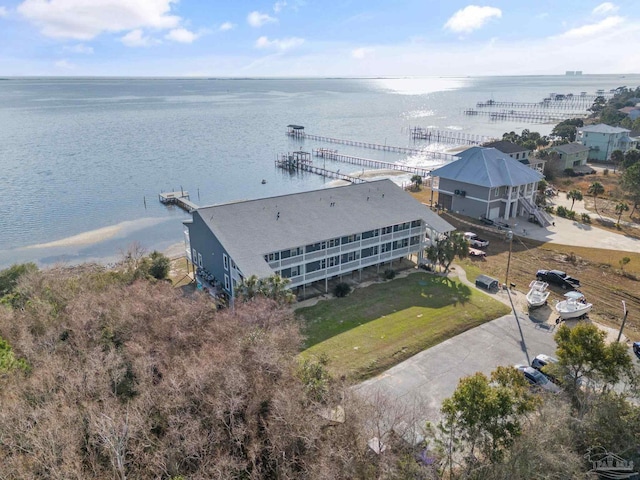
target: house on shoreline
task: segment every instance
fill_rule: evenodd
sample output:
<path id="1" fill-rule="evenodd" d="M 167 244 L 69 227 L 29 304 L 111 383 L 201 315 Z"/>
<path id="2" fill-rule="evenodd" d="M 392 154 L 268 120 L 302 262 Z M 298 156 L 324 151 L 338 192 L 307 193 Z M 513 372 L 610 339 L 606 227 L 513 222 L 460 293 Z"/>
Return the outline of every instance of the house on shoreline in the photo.
<path id="1" fill-rule="evenodd" d="M 185 236 L 187 256 L 196 268 L 196 277 L 199 283 L 232 300 L 238 285 L 253 274 L 262 279 L 275 274 L 290 279 L 290 289 L 303 288 L 315 282 L 322 282 L 326 292 L 330 279 L 374 266 L 389 265 L 395 260 L 414 254 L 421 260 L 427 244 L 427 239 L 452 231 L 453 227 L 390 180 L 381 180 L 364 183 L 199 208 L 192 212 L 192 219 L 185 222 Z"/>
<path id="2" fill-rule="evenodd" d="M 604 124 L 597 124 L 580 127 L 577 132 L 576 141 L 589 148 L 589 154 L 588 159 L 592 161 L 599 161 L 606 162 L 610 161 L 611 153 L 616 150 L 620 150 L 625 152 L 636 147 L 637 142 L 629 136 L 631 131 L 625 128 L 615 127 Z"/>
<path id="3" fill-rule="evenodd" d="M 551 225 L 551 220 L 547 214 L 536 207 L 535 198 L 539 181 L 543 179 L 542 173 L 527 166 L 494 148 L 473 147 L 458 154 L 459 159 L 432 171 L 432 176 L 438 180 L 434 182 L 434 191 L 438 191 L 438 203 L 444 209 L 474 218 L 502 219 L 506 220 L 521 215 L 533 216 L 543 226 Z"/>

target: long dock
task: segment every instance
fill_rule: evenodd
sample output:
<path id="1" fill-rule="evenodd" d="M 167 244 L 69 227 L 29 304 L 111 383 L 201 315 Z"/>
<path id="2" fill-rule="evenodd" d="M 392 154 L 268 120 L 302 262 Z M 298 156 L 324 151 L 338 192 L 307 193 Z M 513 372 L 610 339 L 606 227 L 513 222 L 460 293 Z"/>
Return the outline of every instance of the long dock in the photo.
<path id="1" fill-rule="evenodd" d="M 394 163 L 386 162 L 365 158 L 339 154 L 337 150 L 322 148 L 312 150 L 315 157 L 317 157 L 345 163 L 371 167 L 378 169 L 386 169 L 400 171 L 426 177 L 429 175 L 431 170 L 436 168 L 441 165 L 430 167 L 415 167 Z M 451 159 L 455 158 L 452 155 L 446 154 L 444 154 Z M 445 159 L 443 162 L 450 159 Z"/>
<path id="2" fill-rule="evenodd" d="M 433 143 L 441 143 L 459 145 L 480 145 L 484 143 L 497 140 L 489 136 L 471 134 L 459 131 L 426 129 L 417 125 L 416 127 L 411 128 L 410 133 L 411 138 L 415 140 L 426 140 Z"/>
<path id="3" fill-rule="evenodd" d="M 327 169 L 315 166 L 310 160 L 310 156 L 308 152 L 293 152 L 296 153 L 303 153 L 307 155 L 305 157 L 288 154 L 281 154 L 281 156 L 275 160 L 275 165 L 280 168 L 292 172 L 304 171 L 320 175 L 326 178 L 330 178 L 344 180 L 355 184 L 368 182 L 365 179 L 345 174 L 338 171 L 327 170 Z"/>
<path id="4" fill-rule="evenodd" d="M 574 118 L 580 116 L 575 113 L 555 113 L 531 111 L 502 110 L 497 112 L 471 109 L 468 109 L 463 111 L 465 115 L 478 116 L 487 116 L 491 120 L 495 121 L 506 120 L 523 120 L 538 123 L 545 123 L 555 121 L 562 121 L 568 118 Z"/>
<path id="5" fill-rule="evenodd" d="M 169 192 L 159 193 L 159 200 L 161 204 L 168 205 L 176 205 L 186 211 L 190 213 L 198 208 L 196 204 L 190 201 L 188 192 L 184 191 L 179 191 L 175 192 Z"/>
<path id="6" fill-rule="evenodd" d="M 371 149 L 414 155 L 425 153 L 423 150 L 414 148 L 386 145 L 335 138 L 309 134 L 303 131 L 298 130 L 294 131 L 286 131 L 287 135 L 297 138 L 309 139 L 329 143 L 348 145 Z M 439 152 L 431 152 L 435 154 Z"/>

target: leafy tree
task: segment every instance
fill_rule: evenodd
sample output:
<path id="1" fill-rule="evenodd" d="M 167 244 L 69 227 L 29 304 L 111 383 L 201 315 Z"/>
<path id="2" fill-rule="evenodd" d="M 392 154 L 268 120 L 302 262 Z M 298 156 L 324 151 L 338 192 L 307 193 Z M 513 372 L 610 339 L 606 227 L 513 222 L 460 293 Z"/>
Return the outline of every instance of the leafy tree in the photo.
<path id="1" fill-rule="evenodd" d="M 624 155 L 624 159 L 622 163 L 623 168 L 628 168 L 640 162 L 640 150 L 636 149 L 632 149 L 627 151 Z"/>
<path id="2" fill-rule="evenodd" d="M 438 427 L 442 435 L 440 442 L 446 455 L 450 479 L 454 470 L 454 462 L 456 458 L 463 458 L 467 463 L 467 470 L 477 466 L 478 459 L 488 459 L 491 463 L 500 460 L 505 451 L 522 432 L 522 422 L 526 414 L 534 410 L 539 400 L 530 390 L 527 382 L 522 374 L 512 367 L 498 367 L 489 378 L 480 372 L 460 380 L 457 388 L 451 397 L 444 400 L 441 410 L 443 418 Z"/>
<path id="3" fill-rule="evenodd" d="M 616 203 L 615 210 L 618 215 L 617 222 L 618 226 L 622 215 L 624 211 L 629 211 L 629 207 L 627 203 L 623 202 L 621 202 L 617 204 Z"/>
<path id="4" fill-rule="evenodd" d="M 594 100 L 592 106 L 588 109 L 594 113 L 596 113 L 601 112 L 604 108 L 607 102 L 604 96 L 597 96 Z"/>
<path id="5" fill-rule="evenodd" d="M 625 170 L 621 178 L 621 184 L 628 193 L 633 202 L 633 208 L 630 214 L 632 217 L 640 201 L 640 163 L 636 163 Z"/>
<path id="6" fill-rule="evenodd" d="M 621 165 L 624 160 L 624 152 L 622 152 L 622 150 L 617 149 L 612 152 L 611 155 L 610 159 L 616 169 L 619 165 Z"/>
<path id="7" fill-rule="evenodd" d="M 159 280 L 166 279 L 169 274 L 171 263 L 170 259 L 165 255 L 157 251 L 153 251 L 150 255 L 150 259 L 149 274 L 154 278 Z"/>
<path id="8" fill-rule="evenodd" d="M 568 199 L 572 200 L 571 209 L 569 210 L 573 211 L 574 204 L 576 200 L 580 202 L 583 198 L 581 191 L 577 189 L 572 189 L 574 190 L 570 190 L 567 194 L 567 199 Z"/>
<path id="9" fill-rule="evenodd" d="M 8 294 L 12 293 L 20 277 L 28 273 L 37 271 L 38 269 L 34 263 L 25 263 L 23 264 L 17 264 L 0 271 L 0 298 Z"/>
<path id="10" fill-rule="evenodd" d="M 605 342 L 606 334 L 595 325 L 588 323 L 580 323 L 571 329 L 562 323 L 554 337 L 557 344 L 556 352 L 563 375 L 568 380 L 563 384 L 570 395 L 574 405 L 580 412 L 584 412 L 585 402 L 590 390 L 598 388 L 602 391 L 606 391 L 625 378 L 632 378 L 633 363 L 624 344 L 615 342 L 609 344 Z"/>
<path id="11" fill-rule="evenodd" d="M 340 282 L 335 286 L 334 291 L 334 295 L 337 297 L 343 297 L 347 296 L 350 292 L 351 291 L 351 287 L 348 283 L 344 282 Z"/>
<path id="12" fill-rule="evenodd" d="M 626 256 L 619 260 L 619 264 L 621 268 L 621 269 L 624 273 L 624 267 L 628 264 L 630 263 L 631 259 L 630 257 Z"/>
<path id="13" fill-rule="evenodd" d="M 582 119 L 568 119 L 557 124 L 553 129 L 551 135 L 560 139 L 562 139 L 560 143 L 564 143 L 571 142 L 575 141 L 577 128 L 584 126 Z"/>
<path id="14" fill-rule="evenodd" d="M 597 207 L 596 200 L 599 195 L 603 194 L 605 190 L 603 186 L 600 182 L 594 181 L 589 187 L 587 191 L 587 193 L 593 196 L 594 198 L 594 207 L 596 211 L 597 214 L 598 212 Z"/>
<path id="15" fill-rule="evenodd" d="M 413 184 L 413 189 L 417 191 L 423 183 L 423 181 L 422 176 L 416 174 L 411 177 L 411 181 Z"/>

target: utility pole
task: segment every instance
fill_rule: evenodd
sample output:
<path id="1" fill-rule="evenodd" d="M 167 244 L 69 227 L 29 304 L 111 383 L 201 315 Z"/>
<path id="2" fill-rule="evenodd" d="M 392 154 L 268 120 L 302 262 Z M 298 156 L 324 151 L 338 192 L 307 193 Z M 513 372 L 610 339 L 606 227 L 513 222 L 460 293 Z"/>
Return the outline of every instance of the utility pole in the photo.
<path id="1" fill-rule="evenodd" d="M 509 249 L 507 265 L 506 270 L 505 283 L 505 287 L 508 288 L 509 286 L 509 280 L 508 282 L 509 276 L 510 263 L 511 257 L 512 249 L 513 231 L 509 230 L 506 235 L 506 238 L 509 242 Z"/>
<path id="2" fill-rule="evenodd" d="M 621 342 L 620 341 L 623 331 L 626 321 L 628 315 L 628 311 L 626 308 L 626 304 L 624 300 L 622 302 L 624 314 L 622 324 L 618 335 L 617 342 Z"/>

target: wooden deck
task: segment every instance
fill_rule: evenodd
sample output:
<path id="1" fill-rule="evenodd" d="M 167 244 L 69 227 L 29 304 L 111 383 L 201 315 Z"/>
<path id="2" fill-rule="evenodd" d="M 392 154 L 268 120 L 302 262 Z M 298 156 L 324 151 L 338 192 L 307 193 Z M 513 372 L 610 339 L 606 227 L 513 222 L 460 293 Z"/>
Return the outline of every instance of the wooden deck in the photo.
<path id="1" fill-rule="evenodd" d="M 159 194 L 159 200 L 161 204 L 168 205 L 176 205 L 186 211 L 190 213 L 199 207 L 194 203 L 189 200 L 189 193 L 186 191 L 178 191 L 176 192 L 164 192 Z"/>

